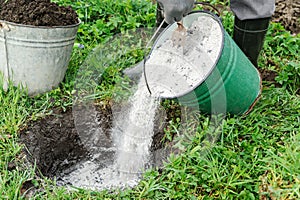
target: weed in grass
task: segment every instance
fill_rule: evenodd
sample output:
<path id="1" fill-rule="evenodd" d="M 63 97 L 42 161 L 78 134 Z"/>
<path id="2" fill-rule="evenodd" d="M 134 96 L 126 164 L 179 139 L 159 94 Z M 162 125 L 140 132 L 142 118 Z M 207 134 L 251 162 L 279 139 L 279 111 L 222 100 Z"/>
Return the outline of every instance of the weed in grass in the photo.
<path id="1" fill-rule="evenodd" d="M 287 31 L 283 27 L 283 26 L 278 23 L 271 23 L 268 32 L 266 36 L 263 54 L 263 57 L 261 57 L 261 60 L 265 60 L 266 65 L 265 67 L 269 68 L 278 72 L 278 77 L 274 78 L 279 84 L 293 93 L 299 92 L 300 84 L 300 51 L 299 53 L 300 45 L 300 41 L 299 36 L 293 36 Z M 264 67 L 262 63 L 260 66 Z"/>
<path id="2" fill-rule="evenodd" d="M 9 82 L 8 87 L 6 91 L 2 89 L 3 87 L 3 79 L 1 75 L 0 77 L 0 105 L 1 103 L 0 112 L 0 117 L 1 115 L 0 124 L 0 132 L 1 134 L 16 133 L 19 128 L 21 124 L 23 124 L 25 119 L 29 113 L 26 108 L 27 107 L 28 107 L 29 102 L 27 96 L 26 90 L 13 86 L 13 82 Z"/>
<path id="3" fill-rule="evenodd" d="M 28 169 L 24 170 L 20 169 L 17 165 L 16 169 L 9 169 L 8 163 L 17 163 L 21 161 L 18 158 L 21 148 L 17 141 L 17 134 L 20 127 L 24 123 L 30 112 L 30 106 L 27 95 L 26 90 L 13 86 L 12 82 L 9 82 L 7 90 L 3 90 L 3 78 L 0 78 L 0 121 L 0 196 L 5 199 L 18 199 L 20 196 L 20 188 L 23 182 L 29 178 L 33 177 L 33 170 Z"/>
<path id="4" fill-rule="evenodd" d="M 142 1 L 130 0 L 126 1 L 120 0 L 114 1 L 106 0 L 102 0 L 100 4 L 98 1 L 91 1 L 87 2 L 85 1 L 79 0 L 75 2 L 68 0 L 56 0 L 55 2 L 65 5 L 71 5 L 76 11 L 82 23 L 78 31 L 78 41 L 83 44 L 92 42 L 91 40 L 98 44 L 104 41 L 106 37 L 110 37 L 123 31 L 131 29 L 135 29 L 139 27 L 154 27 L 155 23 L 155 10 L 156 6 L 149 0 Z"/>
<path id="5" fill-rule="evenodd" d="M 265 169 L 266 173 L 261 176 L 261 184 L 260 188 L 262 197 L 269 197 L 272 199 L 298 199 L 300 196 L 300 178 L 299 180 L 300 172 L 300 137 L 299 132 L 295 132 L 288 135 L 291 136 L 281 145 L 279 147 L 277 152 L 271 151 L 267 151 L 267 159 L 264 160 L 265 164 Z"/>
<path id="6" fill-rule="evenodd" d="M 234 22 L 233 24 L 234 20 L 234 14 L 233 16 L 232 12 L 226 11 L 227 10 L 223 11 L 221 19 L 222 19 L 222 23 L 224 28 L 228 33 L 228 34 L 232 36 L 233 34 L 234 25 L 233 27 Z"/>

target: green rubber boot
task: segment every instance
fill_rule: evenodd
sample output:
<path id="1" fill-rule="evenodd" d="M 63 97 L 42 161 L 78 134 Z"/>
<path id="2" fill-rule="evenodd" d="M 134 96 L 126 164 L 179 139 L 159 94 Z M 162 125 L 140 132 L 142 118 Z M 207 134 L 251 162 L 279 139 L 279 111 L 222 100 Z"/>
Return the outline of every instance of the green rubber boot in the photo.
<path id="1" fill-rule="evenodd" d="M 235 16 L 234 29 L 233 38 L 236 43 L 249 59 L 255 67 L 258 67 L 258 62 L 257 64 L 258 57 L 263 46 L 265 36 L 267 32 L 269 24 L 271 18 L 254 19 L 246 20 L 240 20 L 236 17 Z"/>

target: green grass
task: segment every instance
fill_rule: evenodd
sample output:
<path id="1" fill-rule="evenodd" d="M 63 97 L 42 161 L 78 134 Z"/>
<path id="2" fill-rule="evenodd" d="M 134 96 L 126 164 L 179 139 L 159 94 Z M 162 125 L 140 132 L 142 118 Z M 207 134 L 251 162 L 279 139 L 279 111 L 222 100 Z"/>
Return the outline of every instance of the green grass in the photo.
<path id="1" fill-rule="evenodd" d="M 227 116 L 223 122 L 219 141 L 207 152 L 198 144 L 209 130 L 209 118 L 201 117 L 200 124 L 195 134 L 190 138 L 190 142 L 186 147 L 186 151 L 177 156 L 172 157 L 161 173 L 155 170 L 146 172 L 143 179 L 137 187 L 121 191 L 104 191 L 100 192 L 87 190 L 69 191 L 64 188 L 55 186 L 53 181 L 37 177 L 32 166 L 28 167 L 23 161 L 21 150 L 22 145 L 18 143 L 18 131 L 30 120 L 36 120 L 44 116 L 56 107 L 67 108 L 72 105 L 73 94 L 78 84 L 78 72 L 84 81 L 88 77 L 97 77 L 101 74 L 106 73 L 101 83 L 95 82 L 86 90 L 96 95 L 90 97 L 103 100 L 112 98 L 112 94 L 127 92 L 126 86 L 128 80 L 122 78 L 120 71 L 141 59 L 144 52 L 140 49 L 132 51 L 128 49 L 125 56 L 114 62 L 108 62 L 107 70 L 100 69 L 94 70 L 92 65 L 90 70 L 80 70 L 85 63 L 87 57 L 96 46 L 103 45 L 117 33 L 128 37 L 127 30 L 142 27 L 150 27 L 155 25 L 155 6 L 148 1 L 119 0 L 115 1 L 78 1 L 58 0 L 59 4 L 70 5 L 77 11 L 82 22 L 78 34 L 77 43 L 85 45 L 84 49 L 74 47 L 72 58 L 65 79 L 59 88 L 47 93 L 31 98 L 26 95 L 26 91 L 9 85 L 8 91 L 0 90 L 0 199 L 23 199 L 20 190 L 24 181 L 30 181 L 36 184 L 40 189 L 31 199 L 217 199 L 300 199 L 300 99 L 299 94 L 300 80 L 299 47 L 300 35 L 293 36 L 277 23 L 272 23 L 267 35 L 263 53 L 259 61 L 261 67 L 275 70 L 278 74 L 276 81 L 282 86 L 278 89 L 271 82 L 264 82 L 262 97 L 249 115 L 245 116 Z M 233 18 L 230 12 L 224 11 L 222 19 L 227 32 L 232 33 Z M 104 57 L 90 57 L 96 64 Z M 166 134 L 172 134 L 179 122 L 174 121 L 174 128 Z M 8 169 L 11 162 L 16 164 L 15 169 Z M 105 49 L 98 48 L 95 52 L 101 51 L 105 53 Z M 113 40 L 117 47 L 119 40 Z M 117 85 L 123 87 L 113 87 Z"/>

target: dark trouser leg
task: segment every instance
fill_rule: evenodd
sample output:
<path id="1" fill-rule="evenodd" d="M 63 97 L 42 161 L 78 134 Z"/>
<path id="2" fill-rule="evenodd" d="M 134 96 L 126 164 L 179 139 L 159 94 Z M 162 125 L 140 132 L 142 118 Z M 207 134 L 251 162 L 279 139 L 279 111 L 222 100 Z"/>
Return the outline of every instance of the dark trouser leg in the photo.
<path id="1" fill-rule="evenodd" d="M 233 38 L 236 43 L 249 59 L 253 64 L 254 66 L 258 67 L 257 61 L 261 50 L 263 46 L 265 35 L 268 29 L 270 18 L 255 19 L 245 20 L 240 20 L 236 17 L 235 17 Z"/>

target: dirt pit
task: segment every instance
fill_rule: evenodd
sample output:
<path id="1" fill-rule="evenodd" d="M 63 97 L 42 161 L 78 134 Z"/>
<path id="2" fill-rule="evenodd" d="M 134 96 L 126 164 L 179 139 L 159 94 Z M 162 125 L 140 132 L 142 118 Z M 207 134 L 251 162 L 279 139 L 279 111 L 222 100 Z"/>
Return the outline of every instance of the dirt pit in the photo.
<path id="1" fill-rule="evenodd" d="M 58 109 L 53 110 L 53 113 L 41 119 L 31 122 L 20 131 L 20 142 L 25 145 L 24 151 L 27 158 L 32 165 L 36 164 L 37 170 L 43 175 L 56 180 L 58 185 L 62 186 L 73 187 L 71 186 L 100 190 L 115 187 L 135 186 L 139 181 L 130 182 L 130 180 L 124 184 L 124 181 L 119 183 L 109 182 L 115 178 L 110 176 L 120 176 L 120 173 L 115 171 L 112 167 L 114 162 L 116 149 L 113 145 L 111 134 L 112 121 L 114 113 L 109 105 L 92 105 L 69 108 L 65 111 Z M 158 111 L 155 121 L 154 135 L 151 147 L 151 159 L 147 168 L 162 166 L 162 162 L 166 161 L 171 151 L 171 143 L 162 140 L 164 136 L 163 130 L 169 120 L 180 116 L 180 109 L 175 106 L 173 110 L 168 111 L 168 115 L 164 112 Z"/>

